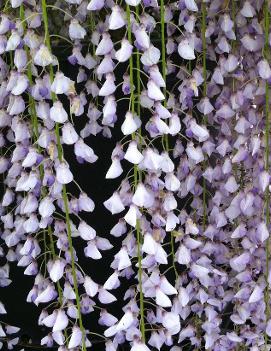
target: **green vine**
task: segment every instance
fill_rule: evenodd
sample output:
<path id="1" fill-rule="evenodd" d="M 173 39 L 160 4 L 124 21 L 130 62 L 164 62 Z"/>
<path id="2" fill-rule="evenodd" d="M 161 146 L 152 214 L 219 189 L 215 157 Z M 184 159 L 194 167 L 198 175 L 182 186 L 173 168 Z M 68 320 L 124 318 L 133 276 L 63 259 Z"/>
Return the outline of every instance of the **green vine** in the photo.
<path id="1" fill-rule="evenodd" d="M 137 250 L 138 270 L 138 274 L 140 305 L 140 328 L 142 340 L 145 344 L 145 333 L 144 310 L 144 299 L 142 285 L 142 261 L 141 242 L 142 238 L 139 219 L 136 222 L 136 230 Z M 133 116 L 135 112 L 134 99 L 134 73 L 133 56 L 131 55 L 129 62 L 129 70 L 131 91 L 130 96 L 130 108 Z M 137 83 L 137 92 L 139 98 L 141 90 L 140 69 L 140 57 L 138 49 L 136 53 Z M 126 10 L 127 20 L 128 26 L 127 30 L 129 43 L 132 43 L 131 18 L 131 13 L 129 5 L 127 5 Z M 136 189 L 138 182 L 142 182 L 142 173 L 135 164 L 134 167 L 134 186 Z M 140 103 L 137 103 L 137 109 L 138 117 L 140 117 Z M 139 143 L 141 140 L 141 130 L 138 131 L 139 137 Z M 132 139 L 136 139 L 136 134 L 133 132 Z M 136 12 L 138 15 L 138 6 Z"/>
<path id="2" fill-rule="evenodd" d="M 73 282 L 76 298 L 76 304 L 78 312 L 79 327 L 82 333 L 82 350 L 86 351 L 85 336 L 85 332 L 82 319 L 80 303 L 80 299 L 77 280 L 76 273 L 76 269 L 74 253 L 71 232 L 71 227 L 69 209 L 68 198 L 67 194 L 66 185 L 64 184 L 62 188 L 62 195 L 64 204 L 66 223 L 70 255 L 71 257 L 71 266 L 72 272 Z M 51 51 L 50 35 L 49 33 L 48 22 L 47 5 L 46 0 L 42 0 L 42 15 L 44 24 L 45 34 L 45 42 L 47 47 Z M 55 133 L 57 141 L 57 149 L 59 161 L 62 162 L 64 158 L 63 157 L 63 151 L 60 139 L 59 125 L 60 124 L 56 123 L 55 128 Z M 54 73 L 52 65 L 49 66 L 50 74 L 50 79 L 52 83 L 54 79 Z M 57 100 L 56 93 L 55 95 L 52 91 L 51 95 L 53 103 Z"/>
<path id="3" fill-rule="evenodd" d="M 265 169 L 268 173 L 270 170 L 270 164 L 269 160 L 270 154 L 269 148 L 270 138 L 270 114 L 269 109 L 270 105 L 269 96 L 269 84 L 266 80 L 265 87 Z M 269 236 L 266 241 L 266 272 L 265 276 L 266 284 L 264 295 L 265 307 L 265 311 L 266 321 L 270 320 L 270 308 L 269 287 L 269 283 L 268 279 L 270 266 L 270 241 Z M 265 0 L 264 5 L 264 35 L 265 39 L 264 48 L 264 58 L 270 62 L 269 43 L 269 30 L 270 26 L 269 1 Z M 268 230 L 270 229 L 270 196 L 269 187 L 266 188 L 265 195 L 264 203 L 265 209 L 265 219 Z M 268 342 L 268 337 L 269 336 L 265 335 L 265 341 L 266 347 Z"/>
<path id="4" fill-rule="evenodd" d="M 206 9 L 206 5 L 204 1 L 202 1 L 202 9 L 201 7 L 202 15 L 202 24 L 201 22 L 202 30 L 202 55 L 203 77 L 203 97 L 207 97 L 207 77 L 206 56 L 207 52 L 206 33 L 206 18 L 207 14 Z M 205 230 L 207 222 L 207 191 L 206 180 L 203 176 L 203 229 Z M 204 115 L 203 120 L 206 125 L 208 119 Z M 204 161 L 203 167 L 206 168 L 206 161 Z"/>

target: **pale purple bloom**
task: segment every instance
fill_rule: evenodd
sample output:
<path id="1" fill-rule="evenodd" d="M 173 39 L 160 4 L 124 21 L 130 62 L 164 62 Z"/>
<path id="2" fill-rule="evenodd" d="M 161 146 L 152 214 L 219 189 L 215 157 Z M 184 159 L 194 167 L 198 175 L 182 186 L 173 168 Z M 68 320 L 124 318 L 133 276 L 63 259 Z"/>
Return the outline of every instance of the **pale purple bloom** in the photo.
<path id="1" fill-rule="evenodd" d="M 51 89 L 54 93 L 59 94 L 64 94 L 75 91 L 73 86 L 74 82 L 72 82 L 67 76 L 66 78 L 62 72 L 57 72 L 55 76 L 54 80 L 51 86 Z"/>
<path id="2" fill-rule="evenodd" d="M 121 45 L 120 49 L 115 52 L 115 56 L 116 58 L 119 62 L 123 62 L 127 61 L 130 57 L 132 53 L 133 47 L 126 38 L 121 41 Z"/>
<path id="3" fill-rule="evenodd" d="M 77 39 L 82 39 L 84 38 L 86 34 L 86 30 L 82 27 L 76 19 L 72 19 L 69 26 L 69 34 L 70 38 L 74 40 Z"/>
<path id="4" fill-rule="evenodd" d="M 50 110 L 50 116 L 51 120 L 52 120 L 58 123 L 63 123 L 67 121 L 68 119 L 68 115 L 64 108 L 63 107 L 62 103 L 60 101 L 56 101 L 53 105 Z"/>
<path id="5" fill-rule="evenodd" d="M 110 14 L 109 21 L 109 29 L 111 30 L 115 30 L 120 28 L 124 26 L 126 23 L 124 14 L 121 8 L 117 5 L 115 5 L 112 9 L 111 16 Z"/>
<path id="6" fill-rule="evenodd" d="M 44 67 L 49 65 L 52 64 L 54 59 L 48 48 L 44 45 L 41 45 L 39 49 L 37 51 L 34 57 L 34 62 L 36 65 Z"/>
<path id="7" fill-rule="evenodd" d="M 181 41 L 178 46 L 178 52 L 181 57 L 186 60 L 193 60 L 196 58 L 194 53 L 194 49 L 193 45 L 188 41 L 190 40 L 185 39 Z"/>
<path id="8" fill-rule="evenodd" d="M 75 325 L 72 330 L 71 338 L 70 338 L 68 346 L 69 349 L 76 347 L 80 345 L 82 341 L 82 338 L 83 336 L 81 331 L 80 328 Z"/>
<path id="9" fill-rule="evenodd" d="M 93 11 L 102 9 L 104 5 L 104 0 L 91 0 L 88 5 L 87 8 L 89 10 Z"/>
<path id="10" fill-rule="evenodd" d="M 56 166 L 56 177 L 57 181 L 61 184 L 67 184 L 73 181 L 73 176 L 69 168 L 68 164 L 67 164 L 63 162 Z"/>

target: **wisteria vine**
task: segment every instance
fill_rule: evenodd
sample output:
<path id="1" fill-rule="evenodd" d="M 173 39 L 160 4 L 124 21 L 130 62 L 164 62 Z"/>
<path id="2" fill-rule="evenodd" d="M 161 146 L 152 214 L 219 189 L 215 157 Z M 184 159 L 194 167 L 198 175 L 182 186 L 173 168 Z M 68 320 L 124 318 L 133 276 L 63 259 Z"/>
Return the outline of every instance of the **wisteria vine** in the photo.
<path id="1" fill-rule="evenodd" d="M 3 194 L 0 209 L 1 220 L 0 273 L 0 287 L 7 287 L 11 282 L 10 265 L 23 267 L 25 275 L 33 277 L 33 285 L 25 300 L 41 308 L 37 325 L 47 330 L 38 347 L 65 350 L 91 350 L 98 339 L 105 351 L 118 351 L 122 345 L 133 351 L 168 350 L 239 350 L 271 350 L 271 314 L 270 291 L 271 278 L 270 205 L 270 119 L 271 49 L 270 14 L 271 4 L 269 0 L 181 0 L 177 1 L 157 0 L 7 0 L 0 3 L 0 172 L 2 176 Z M 114 186 L 114 192 L 103 202 L 105 219 L 115 220 L 109 233 L 97 233 L 84 214 L 95 212 L 92 181 L 79 185 L 71 158 L 80 164 L 92 164 L 93 173 L 101 170 L 95 165 L 100 151 L 91 147 L 93 139 L 102 146 L 106 138 L 116 143 L 105 161 L 112 160 L 106 173 L 98 176 Z M 10 325 L 3 321 L 0 325 L 0 348 L 7 350 L 22 346 L 19 327 Z M 110 260 L 103 283 L 91 267 L 92 261 L 106 258 Z M 111 312 L 121 293 L 120 314 Z M 90 269 L 86 270 L 81 264 L 82 254 L 90 261 Z M 0 314 L 9 313 L 0 301 Z"/>

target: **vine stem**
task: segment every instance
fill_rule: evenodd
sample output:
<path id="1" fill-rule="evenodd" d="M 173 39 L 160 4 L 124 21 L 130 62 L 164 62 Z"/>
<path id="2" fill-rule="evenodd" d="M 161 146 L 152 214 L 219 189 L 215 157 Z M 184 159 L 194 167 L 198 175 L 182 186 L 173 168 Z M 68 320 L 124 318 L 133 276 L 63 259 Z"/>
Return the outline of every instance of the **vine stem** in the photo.
<path id="1" fill-rule="evenodd" d="M 33 98 L 30 93 L 29 96 L 29 104 L 31 119 L 32 127 L 33 125 L 34 137 L 35 141 L 37 140 L 38 136 L 38 121 L 35 108 L 35 103 Z M 22 4 L 20 7 L 20 18 L 24 33 L 26 28 L 25 17 L 24 7 Z M 31 65 L 28 64 L 27 69 L 27 75 L 29 82 L 30 85 L 33 85 L 33 82 L 31 69 Z M 24 48 L 26 51 L 27 58 L 29 59 L 29 50 L 28 46 L 25 45 Z"/>
<path id="2" fill-rule="evenodd" d="M 162 76 L 165 83 L 166 83 L 166 52 L 165 31 L 165 9 L 164 0 L 160 0 L 160 9 L 161 13 L 160 17 L 161 31 L 161 50 L 162 62 L 161 60 L 162 68 Z M 174 259 L 175 255 L 174 244 L 174 237 L 173 232 L 170 233 L 171 237 L 170 240 L 171 250 L 172 260 L 172 264 L 174 271 L 176 281 L 178 278 L 178 274 Z M 165 143 L 165 149 L 168 153 L 169 151 L 169 146 L 168 135 L 165 135 L 163 139 Z M 166 96 L 167 94 L 166 85 L 163 89 L 163 93 L 165 97 L 164 101 L 163 102 L 164 107 L 167 107 L 167 101 Z"/>
<path id="3" fill-rule="evenodd" d="M 145 343 L 145 333 L 144 310 L 144 299 L 142 285 L 142 261 L 141 242 L 142 238 L 139 219 L 136 222 L 136 231 L 137 249 L 138 271 L 139 293 L 140 303 L 140 329 L 142 341 Z M 133 58 L 132 54 L 129 60 L 129 70 L 131 90 L 130 98 L 131 106 L 131 111 L 134 116 L 135 111 L 134 100 L 134 75 Z M 140 57 L 138 49 L 136 53 L 137 83 L 137 95 L 140 96 L 141 89 L 140 70 Z M 128 40 L 132 44 L 131 18 L 131 13 L 129 5 L 126 6 L 127 24 L 128 24 L 127 28 Z M 134 167 L 134 186 L 136 187 L 139 181 L 142 182 L 142 173 L 135 164 Z M 137 112 L 139 118 L 140 116 L 140 105 L 138 102 L 137 107 Z M 139 147 L 141 140 L 141 128 L 138 132 L 139 136 Z M 132 135 L 132 139 L 136 139 L 136 135 L 134 132 Z M 136 12 L 138 16 L 139 14 L 138 7 L 136 7 Z"/>
<path id="4" fill-rule="evenodd" d="M 161 0 L 160 2 L 161 20 L 161 43 L 162 69 L 162 75 L 165 82 L 166 82 L 166 57 L 165 38 L 165 11 L 164 0 Z M 164 87 L 164 94 L 166 98 L 166 88 L 166 87 Z M 164 100 L 164 104 L 166 104 L 166 99 Z"/>
<path id="5" fill-rule="evenodd" d="M 231 0 L 231 12 L 232 18 L 234 25 L 233 30 L 236 30 L 236 15 L 237 11 L 236 6 L 236 0 Z M 235 178 L 238 179 L 239 184 L 240 182 L 240 187 L 242 187 L 243 180 L 242 173 L 242 164 L 240 168 L 241 173 L 239 178 L 238 171 L 238 165 L 234 163 L 233 167 L 233 171 Z M 236 48 L 236 38 L 231 41 L 232 53 L 235 54 Z M 236 87 L 236 81 L 235 77 L 232 77 L 232 92 L 235 93 Z M 237 334 L 240 333 L 240 326 L 235 326 L 235 330 Z M 238 221 L 235 220 L 234 223 L 233 228 L 236 228 L 238 225 Z M 241 345 L 238 345 L 238 347 L 236 351 L 239 351 L 243 349 Z M 230 320 L 227 323 L 226 327 L 228 327 Z"/>
<path id="6" fill-rule="evenodd" d="M 202 5 L 201 9 L 202 13 L 202 21 L 201 25 L 202 35 L 202 55 L 203 75 L 203 97 L 207 97 L 207 78 L 206 57 L 207 50 L 206 37 L 206 5 L 204 1 L 202 1 Z M 205 231 L 207 219 L 207 193 L 206 184 L 206 180 L 203 176 L 203 228 Z M 205 115 L 203 118 L 204 123 L 206 124 L 207 120 Z M 204 160 L 203 166 L 205 169 L 206 165 Z"/>
<path id="7" fill-rule="evenodd" d="M 269 155 L 270 156 L 269 148 L 270 136 L 269 138 L 270 130 L 270 126 L 269 103 L 270 105 L 269 96 L 269 84 L 266 80 L 265 87 L 265 148 L 265 169 L 268 173 L 270 169 Z M 266 272 L 265 277 L 266 285 L 264 295 L 265 305 L 265 309 L 266 323 L 270 318 L 270 310 L 269 287 L 269 270 L 270 266 L 269 262 L 270 258 L 270 238 L 268 237 L 266 241 Z M 264 58 L 268 61 L 270 60 L 269 51 L 269 29 L 270 25 L 268 0 L 265 0 L 264 5 L 264 35 L 265 39 L 264 48 Z M 265 216 L 266 225 L 269 231 L 270 223 L 270 196 L 269 187 L 267 187 L 264 198 Z M 266 347 L 268 342 L 268 337 L 269 336 L 265 335 L 265 341 Z"/>
<path id="8" fill-rule="evenodd" d="M 162 68 L 162 75 L 164 82 L 166 83 L 166 55 L 165 28 L 165 9 L 164 0 L 160 0 L 160 8 L 161 34 L 161 50 L 162 62 L 161 60 Z M 166 107 L 167 103 L 166 94 L 167 94 L 166 85 L 165 83 L 165 86 L 163 89 L 163 93 L 165 97 L 164 101 L 163 102 L 164 107 Z M 168 136 L 168 135 L 164 135 L 165 147 L 168 152 L 169 147 Z"/>
<path id="9" fill-rule="evenodd" d="M 78 312 L 79 327 L 82 333 L 82 350 L 86 351 L 85 336 L 85 330 L 84 330 L 82 318 L 80 306 L 80 299 L 77 280 L 76 273 L 76 268 L 75 261 L 74 252 L 71 233 L 71 227 L 68 200 L 66 185 L 64 184 L 62 188 L 62 194 L 64 205 L 66 222 L 66 226 L 68 238 L 69 248 L 71 259 L 71 265 L 73 281 L 74 289 L 76 297 L 76 304 Z M 49 30 L 48 26 L 48 22 L 47 5 L 46 0 L 42 0 L 42 13 L 44 25 L 45 35 L 45 44 L 51 52 L 51 46 Z M 55 133 L 57 141 L 57 150 L 59 161 L 63 161 L 63 151 L 60 139 L 59 126 L 56 122 L 55 129 Z M 54 73 L 52 65 L 49 66 L 50 74 L 50 79 L 52 83 L 54 79 Z M 52 100 L 54 103 L 57 99 L 56 95 L 52 91 L 51 93 Z"/>
<path id="10" fill-rule="evenodd" d="M 38 119 L 36 111 L 35 103 L 34 99 L 29 92 L 29 106 L 32 126 L 33 126 L 34 136 L 34 140 L 36 143 L 39 135 L 38 124 Z M 50 251 L 53 258 L 57 257 L 56 256 L 51 226 L 48 226 L 48 231 L 50 243 L 51 251 Z M 25 20 L 26 22 L 24 7 L 22 3 L 19 10 L 20 14 L 20 17 L 23 28 L 24 32 L 26 28 Z M 59 281 L 57 283 L 58 299 L 59 305 L 62 306 L 63 300 L 63 292 L 61 287 Z M 31 87 L 33 84 L 33 80 L 31 68 L 31 65 L 28 64 L 27 69 L 27 76 Z M 46 232 L 44 229 L 43 236 L 43 240 L 44 244 L 45 254 L 44 260 L 46 265 L 47 251 L 46 253 L 47 247 Z M 38 167 L 41 179 L 43 178 L 44 174 L 44 168 L 42 163 Z M 29 59 L 29 48 L 25 45 L 24 50 L 25 48 L 27 56 Z M 42 197 L 46 196 L 45 195 L 45 190 L 46 189 L 42 188 L 41 193 Z M 64 334 L 67 340 L 67 333 L 65 329 Z M 40 150 L 39 144 L 37 149 Z"/>
<path id="11" fill-rule="evenodd" d="M 30 111 L 31 121 L 33 128 L 34 133 L 34 137 L 35 143 L 37 140 L 39 135 L 38 124 L 38 119 L 36 111 L 35 103 L 34 99 L 29 92 L 29 105 Z M 53 257 L 57 257 L 56 256 L 53 239 L 51 226 L 48 227 L 48 232 L 50 240 L 51 252 Z M 20 18 L 23 24 L 22 23 L 24 32 L 26 28 L 25 21 L 25 15 L 23 3 L 20 7 Z M 33 79 L 32 74 L 31 67 L 32 66 L 28 65 L 27 70 L 27 75 L 29 82 L 30 86 L 34 85 L 33 84 Z M 61 306 L 62 304 L 63 296 L 62 294 L 62 290 L 60 286 L 59 282 L 57 282 L 57 286 L 59 298 L 59 302 Z M 44 173 L 44 169 L 42 163 L 39 167 L 39 171 L 41 179 L 43 178 Z M 44 245 L 46 248 L 46 233 L 44 230 Z M 29 49 L 26 45 L 25 48 L 27 55 L 28 58 L 29 56 Z M 42 197 L 46 196 L 45 195 L 43 187 L 42 192 Z M 38 149 L 40 149 L 39 145 L 38 144 Z M 46 260 L 46 255 L 45 258 Z"/>
<path id="12" fill-rule="evenodd" d="M 201 10 L 202 18 L 201 22 L 202 44 L 202 58 L 203 80 L 203 97 L 207 97 L 207 74 L 206 55 L 207 51 L 206 34 L 206 5 L 204 1 L 202 1 L 201 4 Z M 206 181 L 204 177 L 203 178 L 203 219 L 202 223 L 203 227 L 203 230 L 205 230 L 207 221 L 207 194 Z M 195 322 L 196 333 L 199 338 L 201 331 L 201 323 L 200 318 L 196 314 L 194 324 Z M 205 115 L 203 117 L 203 122 L 206 126 L 207 122 L 207 119 Z M 203 169 L 207 168 L 206 167 L 206 160 L 204 160 L 203 163 Z M 189 71 L 191 74 L 191 61 L 189 61 Z M 197 347 L 195 351 L 199 350 Z"/>

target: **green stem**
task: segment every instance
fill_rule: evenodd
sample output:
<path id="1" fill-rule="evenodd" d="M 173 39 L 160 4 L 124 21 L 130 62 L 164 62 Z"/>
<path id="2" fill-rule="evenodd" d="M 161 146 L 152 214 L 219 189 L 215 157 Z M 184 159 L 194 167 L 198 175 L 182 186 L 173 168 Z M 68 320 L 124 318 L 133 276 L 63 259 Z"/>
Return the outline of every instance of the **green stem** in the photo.
<path id="1" fill-rule="evenodd" d="M 142 238 L 139 219 L 136 222 L 136 231 L 137 249 L 138 271 L 139 292 L 140 302 L 140 328 L 142 340 L 145 344 L 145 333 L 144 310 L 144 300 L 142 284 L 142 263 L 141 242 Z M 131 111 L 133 115 L 135 111 L 134 100 L 134 78 L 133 59 L 133 55 L 130 56 L 129 63 L 131 92 L 130 96 L 131 106 Z M 141 91 L 140 68 L 140 57 L 138 49 L 136 53 L 137 83 L 137 95 L 140 96 Z M 131 44 L 132 42 L 131 19 L 131 14 L 129 5 L 127 5 L 126 10 L 128 29 L 127 27 L 128 39 Z M 134 185 L 136 189 L 137 184 L 142 181 L 142 173 L 135 164 L 134 167 Z M 139 118 L 140 116 L 140 102 L 137 105 L 137 112 Z M 138 132 L 139 136 L 139 145 L 141 142 L 141 128 Z M 136 6 L 136 14 L 138 15 L 140 10 Z M 133 132 L 132 139 L 136 139 L 136 134 Z"/>
<path id="2" fill-rule="evenodd" d="M 144 298 L 142 286 L 142 262 L 141 243 L 141 238 L 140 225 L 139 220 L 137 220 L 136 225 L 137 246 L 138 266 L 139 266 L 138 271 L 139 288 L 140 304 L 140 329 L 142 337 L 142 340 L 145 344 L 145 331 L 144 312 Z"/>
<path id="3" fill-rule="evenodd" d="M 175 255 L 174 240 L 174 232 L 171 232 L 171 239 L 170 243 L 171 247 L 172 260 L 172 264 L 174 271 L 175 275 L 175 279 L 177 280 L 179 275 L 176 267 L 174 257 L 175 259 Z"/>
<path id="4" fill-rule="evenodd" d="M 203 97 L 207 97 L 207 74 L 206 55 L 207 51 L 206 34 L 206 5 L 204 1 L 202 1 L 202 9 L 201 7 L 202 15 L 202 22 L 201 26 L 202 34 L 202 49 L 203 53 L 202 54 L 203 76 L 204 81 L 203 82 Z M 206 181 L 204 177 L 203 180 L 203 228 L 205 231 L 207 220 L 207 194 Z M 203 120 L 205 124 L 207 123 L 207 119 L 204 115 Z M 206 168 L 206 165 L 204 160 L 203 167 Z"/>
<path id="5" fill-rule="evenodd" d="M 238 169 L 238 164 L 234 164 L 233 166 L 233 170 L 235 178 L 239 180 L 240 185 L 240 189 L 243 189 L 244 185 L 244 174 L 245 176 L 244 167 L 242 163 L 241 163 Z M 231 2 L 232 6 L 231 12 L 232 14 L 232 18 L 234 25 L 233 31 L 234 30 L 236 29 L 236 15 L 237 11 L 236 6 L 236 0 L 232 0 Z M 230 51 L 234 54 L 236 50 L 236 45 L 237 41 L 236 40 L 232 40 L 231 43 L 232 50 Z M 234 76 L 232 79 L 232 89 L 233 93 L 235 93 L 236 87 L 236 80 Z M 237 227 L 238 223 L 238 220 L 235 220 L 234 223 Z M 240 170 L 240 175 L 238 174 L 238 170 Z"/>
<path id="6" fill-rule="evenodd" d="M 39 136 L 38 123 L 38 119 L 36 111 L 35 103 L 34 99 L 29 92 L 28 99 L 29 97 L 29 103 L 31 119 L 34 135 L 34 141 L 36 142 Z M 48 231 L 50 242 L 51 252 L 54 259 L 57 256 L 55 250 L 54 243 L 51 226 L 49 226 Z M 24 32 L 26 28 L 24 7 L 23 4 L 20 7 L 20 17 L 21 21 Z M 59 282 L 57 282 L 58 298 L 60 306 L 62 305 L 63 301 L 63 296 L 62 289 Z M 27 75 L 29 82 L 30 86 L 33 85 L 33 79 L 32 74 L 31 67 L 32 66 L 28 65 L 27 70 Z M 39 167 L 39 172 L 42 180 L 44 173 L 44 168 L 42 164 Z M 46 239 L 46 233 L 44 230 L 44 236 L 43 236 L 45 251 L 47 246 Z M 28 60 L 30 56 L 29 49 L 25 44 L 24 48 L 27 54 Z M 42 197 L 44 197 L 46 191 L 43 187 L 42 192 Z M 46 253 L 45 255 L 45 262 L 46 260 Z M 65 335 L 66 337 L 66 330 Z M 38 147 L 40 150 L 39 146 Z"/>
<path id="7" fill-rule="evenodd" d="M 270 136 L 269 138 L 270 131 L 270 127 L 269 104 L 270 104 L 269 97 L 269 84 L 266 80 L 265 87 L 265 148 L 265 169 L 268 173 L 270 169 L 269 155 L 270 156 L 269 148 Z M 265 303 L 265 311 L 266 321 L 270 320 L 270 310 L 269 287 L 269 283 L 268 278 L 269 274 L 270 248 L 270 241 L 269 236 L 266 241 L 266 273 L 265 275 L 266 285 L 264 297 Z M 264 53 L 264 58 L 270 62 L 269 41 L 269 31 L 270 25 L 268 0 L 265 0 L 264 5 L 264 32 L 265 36 Z M 265 195 L 264 203 L 265 209 L 265 219 L 268 230 L 270 229 L 270 196 L 269 187 L 266 188 Z M 266 334 L 265 339 L 267 345 L 268 340 L 268 336 Z"/>
<path id="8" fill-rule="evenodd" d="M 137 98 L 138 96 L 137 105 L 137 114 L 140 119 L 141 111 L 140 99 L 141 91 L 141 79 L 140 74 L 142 71 L 140 67 L 140 53 L 138 49 L 136 51 L 136 65 L 135 70 L 136 68 L 136 72 L 137 84 L 136 82 L 137 90 Z M 139 146 L 141 150 L 142 137 L 141 134 L 141 126 L 138 131 L 139 139 Z M 141 183 L 142 179 L 142 173 L 139 169 L 138 176 L 139 174 L 139 180 Z M 137 5 L 136 10 L 136 14 L 139 19 L 139 8 Z"/>
<path id="9" fill-rule="evenodd" d="M 34 135 L 34 141 L 36 142 L 38 138 L 39 134 L 38 125 L 38 121 L 35 104 L 35 99 L 31 96 L 30 92 L 28 96 L 29 102 L 30 112 Z M 57 256 L 55 250 L 54 243 L 51 226 L 48 226 L 48 232 L 50 241 L 51 253 L 54 259 Z M 59 282 L 57 282 L 57 286 L 59 305 L 61 306 L 63 302 L 63 294 L 62 289 Z M 22 4 L 20 7 L 20 18 L 22 22 L 24 32 L 26 28 L 25 21 L 25 16 L 24 7 Z M 33 79 L 32 74 L 31 67 L 32 66 L 28 65 L 27 70 L 27 75 L 29 82 L 30 86 L 33 85 Z M 44 173 L 44 168 L 42 164 L 39 167 L 39 172 L 42 180 Z M 45 251 L 47 246 L 46 233 L 44 230 L 43 238 Z M 29 49 L 26 45 L 24 48 L 26 51 L 28 59 L 30 55 Z M 42 187 L 42 196 L 44 198 L 46 190 Z M 45 252 L 45 263 L 47 256 Z M 65 336 L 67 339 L 66 331 L 65 329 Z"/>
<path id="10" fill-rule="evenodd" d="M 204 1 L 202 1 L 202 23 L 201 27 L 202 35 L 202 47 L 203 51 L 202 55 L 203 73 L 203 80 L 204 78 L 203 87 L 203 92 L 204 98 L 207 94 L 207 78 L 206 59 L 206 50 L 207 46 L 206 41 L 206 5 Z"/>
<path id="11" fill-rule="evenodd" d="M 166 50 L 165 29 L 165 9 L 164 0 L 160 0 L 160 9 L 161 13 L 160 17 L 161 23 L 161 50 L 162 62 L 161 60 L 162 66 L 162 76 L 164 80 L 165 84 L 166 82 Z M 171 237 L 170 242 L 171 247 L 172 263 L 172 267 L 173 265 L 176 281 L 178 277 L 178 274 L 175 263 L 174 259 L 175 255 L 174 244 L 174 237 L 173 232 L 170 233 Z M 168 135 L 165 135 L 163 139 L 163 140 L 165 144 L 165 149 L 168 153 L 169 151 L 169 146 Z M 166 96 L 167 96 L 167 92 L 166 85 L 163 90 L 164 96 L 165 96 L 165 100 L 163 102 L 164 107 L 168 106 L 167 105 L 167 101 Z"/>
<path id="12" fill-rule="evenodd" d="M 162 65 L 162 75 L 165 82 L 166 82 L 166 49 L 165 44 L 166 46 L 165 37 L 165 11 L 164 0 L 161 0 L 160 2 L 161 20 L 161 47 Z M 166 87 L 164 87 L 164 93 L 165 97 L 164 104 L 166 104 Z"/>
<path id="13" fill-rule="evenodd" d="M 137 252 L 139 268 L 139 278 L 140 300 L 140 328 L 143 342 L 145 342 L 145 331 L 144 310 L 144 300 L 142 284 L 142 261 L 141 246 L 142 236 L 140 233 L 140 224 L 138 220 L 137 222 L 136 230 L 137 234 Z M 136 57 L 137 79 L 137 94 L 140 98 L 141 90 L 140 67 L 140 54 L 138 50 L 136 52 Z M 138 99 L 137 108 L 137 114 L 140 119 L 141 107 L 140 102 Z M 141 149 L 141 126 L 138 131 L 139 137 L 139 146 Z M 138 169 L 138 174 L 139 182 L 143 181 L 142 180 L 142 173 L 140 169 Z M 136 10 L 137 17 L 139 17 L 139 8 L 137 5 Z"/>
<path id="14" fill-rule="evenodd" d="M 82 350 L 86 351 L 85 336 L 85 330 L 84 330 L 82 318 L 80 306 L 80 298 L 76 274 L 76 269 L 74 253 L 71 232 L 71 227 L 69 209 L 68 198 L 67 194 L 66 185 L 64 184 L 62 188 L 62 194 L 64 205 L 66 221 L 67 234 L 68 238 L 69 248 L 71 259 L 71 265 L 73 281 L 74 289 L 76 297 L 76 304 L 78 312 L 79 327 L 82 333 Z M 48 24 L 47 5 L 46 0 L 42 0 L 42 11 L 44 24 L 45 36 L 45 42 L 49 50 L 51 51 L 50 35 L 49 32 Z M 57 149 L 59 161 L 62 162 L 63 160 L 63 151 L 60 139 L 59 125 L 57 122 L 55 128 L 55 133 L 57 141 Z M 52 65 L 49 66 L 50 72 L 50 79 L 52 83 L 54 79 L 54 74 Z M 52 91 L 51 95 L 53 103 L 58 99 Z"/>
<path id="15" fill-rule="evenodd" d="M 132 114 L 134 114 L 134 91 L 133 72 L 133 56 L 131 55 L 129 59 L 129 71 L 130 83 L 130 87 L 131 93 L 130 91 L 131 110 Z M 128 40 L 132 45 L 132 40 L 131 21 L 131 14 L 130 7 L 128 4 L 126 7 L 127 23 L 127 28 Z"/>
<path id="16" fill-rule="evenodd" d="M 37 140 L 38 136 L 38 122 L 36 113 L 35 108 L 35 103 L 33 98 L 29 92 L 28 98 L 29 100 L 30 115 L 34 133 L 34 137 L 35 141 Z M 20 18 L 24 33 L 26 28 L 25 17 L 24 7 L 22 4 L 20 7 Z M 29 82 L 30 85 L 34 84 L 33 83 L 31 68 L 31 65 L 28 64 L 27 69 L 27 75 Z M 25 44 L 24 48 L 26 52 L 28 61 L 29 59 L 29 49 Z"/>
<path id="17" fill-rule="evenodd" d="M 160 14 L 161 24 L 161 43 L 162 69 L 162 76 L 164 80 L 165 84 L 166 82 L 166 50 L 165 31 L 165 11 L 164 0 L 160 0 L 160 8 L 161 16 Z M 163 139 L 164 139 L 166 151 L 167 150 L 169 149 L 169 146 L 168 135 L 165 135 Z M 165 97 L 164 102 L 163 100 L 163 104 L 166 108 L 167 102 L 166 94 L 167 95 L 166 85 L 163 89 L 163 93 Z"/>

